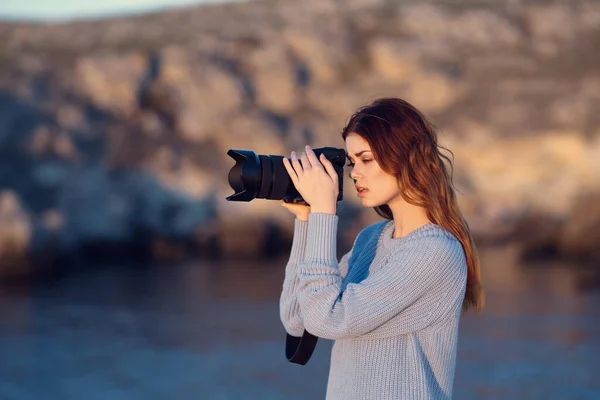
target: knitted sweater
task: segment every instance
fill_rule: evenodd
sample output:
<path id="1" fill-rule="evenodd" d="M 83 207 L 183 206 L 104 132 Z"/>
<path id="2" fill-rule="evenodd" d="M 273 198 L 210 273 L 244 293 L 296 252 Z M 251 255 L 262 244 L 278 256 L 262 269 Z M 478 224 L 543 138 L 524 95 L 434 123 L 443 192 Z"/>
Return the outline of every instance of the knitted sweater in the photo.
<path id="1" fill-rule="evenodd" d="M 280 316 L 286 331 L 293 336 L 301 336 L 304 329 L 318 337 L 334 340 L 327 390 L 326 400 L 451 399 L 455 369 L 458 327 L 466 285 L 467 268 L 465 255 L 461 244 L 451 233 L 430 222 L 399 239 L 393 239 L 394 221 L 385 221 L 368 226 L 359 233 L 351 250 L 337 262 L 336 243 L 338 216 L 333 214 L 310 214 L 307 223 L 295 219 L 295 233 L 280 300 Z"/>

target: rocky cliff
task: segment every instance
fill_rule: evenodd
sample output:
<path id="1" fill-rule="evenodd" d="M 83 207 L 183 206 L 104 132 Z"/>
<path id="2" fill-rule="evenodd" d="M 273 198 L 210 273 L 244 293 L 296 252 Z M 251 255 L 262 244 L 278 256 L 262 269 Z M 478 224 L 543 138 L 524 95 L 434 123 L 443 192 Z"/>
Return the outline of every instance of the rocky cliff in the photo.
<path id="1" fill-rule="evenodd" d="M 564 1 L 467 1 L 316 0 L 256 0 L 245 3 L 193 7 L 132 18 L 86 21 L 57 25 L 0 23 L 0 256 L 3 260 L 0 274 L 34 268 L 60 256 L 83 250 L 98 255 L 122 254 L 124 250 L 164 257 L 182 256 L 190 249 L 213 255 L 255 257 L 278 253 L 291 239 L 292 217 L 274 202 L 233 203 L 223 200 L 232 193 L 226 175 L 233 162 L 226 154 L 229 148 L 251 149 L 260 154 L 287 154 L 304 146 L 345 146 L 338 133 L 355 108 L 383 95 L 405 98 L 427 113 L 441 129 L 441 142 L 455 154 L 455 182 L 466 218 L 480 243 L 510 240 L 521 241 L 526 249 L 587 257 L 598 253 L 600 205 L 600 2 L 588 0 Z M 347 179 L 346 199 L 340 204 L 343 249 L 362 226 L 378 218 L 372 210 L 362 210 Z"/>

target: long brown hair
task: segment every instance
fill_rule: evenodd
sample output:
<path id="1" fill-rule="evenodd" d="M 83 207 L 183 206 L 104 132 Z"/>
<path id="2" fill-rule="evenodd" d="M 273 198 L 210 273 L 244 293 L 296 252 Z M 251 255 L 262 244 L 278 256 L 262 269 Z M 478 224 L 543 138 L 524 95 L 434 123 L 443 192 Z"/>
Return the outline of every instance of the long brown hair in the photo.
<path id="1" fill-rule="evenodd" d="M 480 278 L 480 266 L 478 254 L 468 225 L 458 206 L 452 180 L 454 154 L 438 144 L 437 129 L 422 113 L 406 101 L 396 98 L 381 98 L 359 109 L 353 114 L 342 132 L 342 136 L 345 141 L 349 134 L 354 133 L 366 140 L 373 152 L 374 158 L 383 170 L 397 178 L 403 198 L 410 204 L 424 208 L 430 221 L 450 232 L 459 240 L 465 253 L 468 267 L 465 297 L 463 301 L 463 311 L 473 308 L 479 312 L 484 306 L 484 293 Z M 389 205 L 382 205 L 374 208 L 378 215 L 389 220 L 394 219 Z M 453 160 L 441 153 L 441 149 L 449 152 Z"/>

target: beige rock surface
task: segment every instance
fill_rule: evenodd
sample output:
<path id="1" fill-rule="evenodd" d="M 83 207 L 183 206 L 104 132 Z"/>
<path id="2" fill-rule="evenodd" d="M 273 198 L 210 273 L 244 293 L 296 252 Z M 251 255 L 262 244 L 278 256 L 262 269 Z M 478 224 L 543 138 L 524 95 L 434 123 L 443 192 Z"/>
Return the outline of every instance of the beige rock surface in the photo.
<path id="1" fill-rule="evenodd" d="M 0 64 L 0 170 L 10 171 L 0 179 L 0 189 L 16 194 L 36 229 L 51 229 L 66 249 L 75 249 L 87 240 L 146 241 L 157 243 L 162 255 L 176 240 L 220 242 L 222 256 L 261 257 L 274 231 L 289 239 L 292 218 L 273 202 L 258 200 L 242 205 L 224 201 L 231 192 L 226 179 L 233 162 L 226 154 L 228 148 L 251 149 L 260 154 L 286 155 L 304 145 L 344 147 L 339 132 L 356 108 L 380 96 L 395 96 L 407 99 L 428 114 L 441 129 L 441 141 L 455 154 L 455 180 L 461 205 L 478 241 L 516 241 L 526 248 L 548 242 L 565 255 L 593 253 L 600 243 L 585 222 L 596 214 L 592 202 L 579 207 L 582 196 L 600 189 L 600 13 L 598 1 L 584 0 L 548 5 L 541 1 L 475 2 L 353 0 L 341 6 L 338 1 L 255 1 L 241 4 L 190 8 L 137 18 L 90 21 L 50 26 L 0 23 L 0 59 L 12 61 Z M 347 177 L 344 217 L 355 220 L 346 227 L 354 233 L 359 224 L 377 220 L 372 210 L 360 210 Z M 24 232 L 13 234 L 19 244 L 28 239 Z M 348 246 L 352 236 L 344 232 L 341 246 Z"/>

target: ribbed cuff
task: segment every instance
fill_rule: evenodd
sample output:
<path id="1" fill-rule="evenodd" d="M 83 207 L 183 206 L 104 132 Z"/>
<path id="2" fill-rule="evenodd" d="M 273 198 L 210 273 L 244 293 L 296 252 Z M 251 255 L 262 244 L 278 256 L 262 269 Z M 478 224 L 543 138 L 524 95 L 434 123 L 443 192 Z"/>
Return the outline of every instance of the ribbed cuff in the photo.
<path id="1" fill-rule="evenodd" d="M 339 218 L 336 214 L 316 213 L 310 213 L 308 219 L 308 229 L 305 255 L 304 260 L 315 259 L 337 262 L 337 251 L 336 247 L 337 241 L 337 230 Z"/>
<path id="2" fill-rule="evenodd" d="M 290 252 L 290 260 L 295 264 L 301 262 L 304 257 L 304 253 L 306 245 L 308 228 L 308 221 L 302 221 L 296 218 L 294 226 L 294 233 L 292 245 Z"/>

